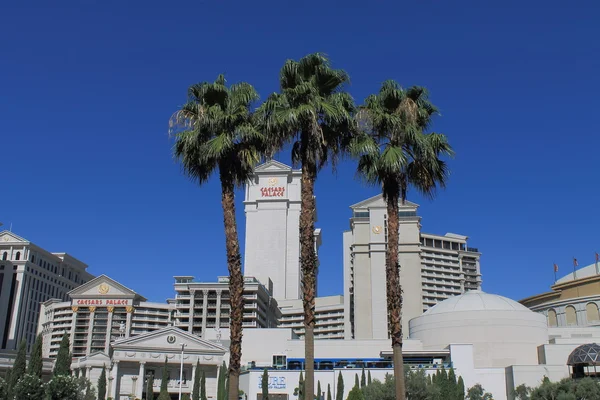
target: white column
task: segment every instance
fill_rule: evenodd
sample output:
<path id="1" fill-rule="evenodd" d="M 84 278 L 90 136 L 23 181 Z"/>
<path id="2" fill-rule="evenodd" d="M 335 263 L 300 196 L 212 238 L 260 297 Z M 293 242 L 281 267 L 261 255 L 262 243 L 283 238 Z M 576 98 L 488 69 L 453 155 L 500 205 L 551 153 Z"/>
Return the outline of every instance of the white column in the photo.
<path id="1" fill-rule="evenodd" d="M 460 287 L 461 293 L 464 293 L 465 291 L 465 275 L 463 269 L 463 259 L 462 255 L 459 255 L 459 259 L 460 279 Z"/>
<path id="2" fill-rule="evenodd" d="M 70 335 L 70 349 L 71 355 L 73 352 L 73 348 L 75 336 L 76 323 L 78 307 L 73 305 L 72 310 L 73 312 L 72 317 Z"/>
<path id="3" fill-rule="evenodd" d="M 113 306 L 108 306 L 110 307 L 107 307 L 108 314 L 107 323 L 106 333 L 105 346 L 105 351 L 108 355 L 109 351 L 110 344 L 112 329 L 112 324 L 114 308 Z"/>
<path id="4" fill-rule="evenodd" d="M 114 363 L 113 367 L 111 371 L 112 382 L 112 386 L 110 391 L 109 396 L 114 399 L 117 399 L 116 395 L 117 391 L 117 387 L 119 386 L 119 360 L 115 360 Z"/>
<path id="5" fill-rule="evenodd" d="M 195 296 L 195 292 L 194 288 L 189 290 L 190 294 L 189 314 L 188 331 L 189 333 L 193 333 L 194 309 Z"/>
<path id="6" fill-rule="evenodd" d="M 221 301 L 222 289 L 218 289 L 217 292 L 216 312 L 216 325 L 215 325 L 217 329 L 220 329 L 220 323 L 221 305 Z"/>
<path id="7" fill-rule="evenodd" d="M 126 321 L 126 327 L 125 338 L 129 338 L 130 336 L 131 329 L 132 315 L 134 311 L 134 307 L 132 306 L 127 306 L 126 309 L 127 314 Z"/>
<path id="8" fill-rule="evenodd" d="M 86 378 L 90 380 L 91 380 L 91 372 L 92 368 L 91 366 L 87 366 L 86 369 Z"/>
<path id="9" fill-rule="evenodd" d="M 85 354 L 88 355 L 91 353 L 91 347 L 92 339 L 94 319 L 95 314 L 96 306 L 90 306 L 89 309 L 90 313 L 90 317 L 88 325 L 88 335 Z"/>
<path id="10" fill-rule="evenodd" d="M 145 361 L 141 361 L 140 363 L 137 384 L 137 388 L 135 394 L 137 398 L 141 399 L 143 394 L 144 383 L 145 373 Z"/>
<path id="11" fill-rule="evenodd" d="M 203 290 L 203 302 L 202 321 L 202 337 L 206 337 L 207 315 L 207 307 L 209 290 Z"/>

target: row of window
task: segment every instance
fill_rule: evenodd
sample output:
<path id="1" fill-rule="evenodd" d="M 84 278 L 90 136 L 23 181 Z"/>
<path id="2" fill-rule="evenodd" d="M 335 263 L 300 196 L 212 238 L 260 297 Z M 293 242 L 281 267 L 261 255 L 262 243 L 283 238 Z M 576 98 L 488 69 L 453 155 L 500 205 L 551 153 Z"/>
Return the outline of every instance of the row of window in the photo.
<path id="1" fill-rule="evenodd" d="M 21 253 L 22 252 L 18 251 L 15 254 L 15 261 L 19 261 L 21 257 Z M 2 260 L 8 260 L 8 253 L 9 252 L 5 251 L 2 256 Z"/>
<path id="2" fill-rule="evenodd" d="M 600 322 L 600 312 L 597 303 L 587 303 L 586 306 L 586 312 L 587 322 Z M 567 326 L 578 325 L 578 320 L 577 315 L 576 308 L 570 305 L 565 307 L 565 317 Z M 554 309 L 549 309 L 547 314 L 548 322 L 548 327 L 555 327 L 559 326 L 558 322 L 557 313 Z"/>

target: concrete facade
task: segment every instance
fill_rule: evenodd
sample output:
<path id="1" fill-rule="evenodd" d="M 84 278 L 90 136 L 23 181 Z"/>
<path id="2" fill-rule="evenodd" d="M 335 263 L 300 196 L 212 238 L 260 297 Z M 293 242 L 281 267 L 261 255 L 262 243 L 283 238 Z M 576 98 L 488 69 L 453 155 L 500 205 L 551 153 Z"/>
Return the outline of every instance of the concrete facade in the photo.
<path id="1" fill-rule="evenodd" d="M 9 231 L 1 231 L 0 236 L 0 348 L 12 350 L 16 348 L 21 340 L 25 338 L 29 349 L 34 344 L 40 313 L 40 303 L 53 298 L 58 298 L 67 301 L 67 293 L 74 288 L 90 280 L 94 277 L 86 271 L 87 265 L 71 256 L 65 253 L 52 253 Z"/>
<path id="2" fill-rule="evenodd" d="M 244 275 L 255 277 L 272 291 L 276 300 L 292 300 L 301 299 L 301 270 L 300 266 L 299 223 L 301 200 L 301 171 L 273 160 L 271 160 L 255 168 L 254 176 L 247 184 L 245 190 L 244 208 L 246 217 L 245 251 L 244 260 Z M 319 231 L 315 242 L 320 244 Z"/>
<path id="3" fill-rule="evenodd" d="M 229 277 L 218 277 L 217 282 L 195 282 L 192 276 L 176 276 L 174 285 L 176 296 L 174 304 L 176 309 L 174 325 L 199 336 L 204 336 L 208 330 L 217 330 L 229 327 L 229 315 L 230 311 L 229 298 Z M 268 328 L 277 327 L 281 314 L 277 301 L 272 297 L 272 292 L 254 277 L 244 276 L 244 300 L 245 306 L 243 324 L 243 328 Z"/>
<path id="4" fill-rule="evenodd" d="M 335 296 L 317 297 L 315 301 L 315 327 L 314 331 L 315 339 L 344 339 L 344 307 L 343 296 Z M 302 300 L 284 300 L 279 302 L 279 306 L 281 311 L 281 317 L 279 324 L 279 328 L 291 328 L 298 337 L 304 337 L 304 312 Z"/>
<path id="5" fill-rule="evenodd" d="M 172 325 L 174 320 L 175 307 L 169 304 L 147 302 L 144 297 L 106 276 L 102 275 L 67 293 L 70 301 L 63 301 L 52 299 L 42 303 L 38 331 L 43 334 L 43 356 L 52 358 L 56 356 L 63 335 L 68 332 L 73 357 L 84 357 L 99 352 L 108 353 L 112 342 L 161 329 Z"/>
<path id="6" fill-rule="evenodd" d="M 408 337 L 408 322 L 436 304 L 452 296 L 461 294 L 468 290 L 478 290 L 481 286 L 479 259 L 480 255 L 477 249 L 467 248 L 467 236 L 448 234 L 444 236 L 421 233 L 421 218 L 417 214 L 418 205 L 408 201 L 399 206 L 399 248 L 400 276 L 403 292 L 403 336 Z M 350 230 L 343 233 L 344 291 L 345 337 L 360 339 L 388 339 L 385 264 L 385 254 L 387 243 L 387 209 L 381 194 L 351 206 Z"/>

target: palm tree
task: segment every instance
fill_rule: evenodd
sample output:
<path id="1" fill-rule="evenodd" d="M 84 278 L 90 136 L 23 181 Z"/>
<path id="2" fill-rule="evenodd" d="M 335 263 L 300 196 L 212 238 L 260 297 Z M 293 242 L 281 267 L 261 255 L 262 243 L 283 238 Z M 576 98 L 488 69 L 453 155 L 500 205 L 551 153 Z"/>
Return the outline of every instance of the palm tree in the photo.
<path id="1" fill-rule="evenodd" d="M 181 163 L 185 174 L 201 185 L 207 182 L 213 173 L 217 173 L 221 184 L 221 197 L 224 219 L 231 310 L 230 325 L 229 392 L 231 400 L 236 400 L 239 389 L 239 380 L 241 353 L 243 308 L 243 279 L 241 267 L 241 258 L 235 213 L 234 188 L 244 184 L 252 173 L 253 168 L 260 160 L 260 146 L 262 135 L 255 129 L 252 119 L 251 105 L 258 99 L 258 94 L 249 83 L 239 83 L 226 87 L 224 75 L 219 75 L 214 83 L 204 82 L 191 86 L 188 90 L 188 102 L 172 115 L 170 122 L 170 133 L 175 136 L 174 155 Z"/>
<path id="2" fill-rule="evenodd" d="M 305 391 L 311 399 L 314 394 L 314 338 L 317 261 L 314 239 L 314 227 L 316 212 L 314 185 L 319 170 L 329 161 L 334 164 L 347 145 L 354 122 L 352 115 L 354 108 L 354 102 L 350 95 L 341 89 L 349 80 L 348 75 L 342 70 L 331 68 L 327 56 L 316 52 L 297 60 L 286 60 L 280 72 L 280 93 L 272 94 L 257 112 L 261 121 L 261 130 L 267 134 L 273 147 L 271 154 L 286 143 L 293 142 L 292 151 L 292 163 L 301 165 L 300 260 L 302 280 L 305 338 L 305 366 L 306 372 Z"/>
<path id="3" fill-rule="evenodd" d="M 396 390 L 396 399 L 405 400 L 405 393 L 402 348 L 403 339 L 401 315 L 402 311 L 402 291 L 399 270 L 398 254 L 399 232 L 399 203 L 404 204 L 409 186 L 412 186 L 428 197 L 433 198 L 437 187 L 445 187 L 448 175 L 448 170 L 445 162 L 439 158 L 444 155 L 451 156 L 453 152 L 444 135 L 435 133 L 424 134 L 437 110 L 428 100 L 427 91 L 419 86 L 404 90 L 395 81 L 385 81 L 378 94 L 369 96 L 357 114 L 357 120 L 362 132 L 354 138 L 350 147 L 352 153 L 358 157 L 358 173 L 368 183 L 381 186 L 384 199 L 387 205 L 388 242 L 386 252 L 386 283 L 388 318 L 388 326 L 392 342 L 394 370 Z"/>

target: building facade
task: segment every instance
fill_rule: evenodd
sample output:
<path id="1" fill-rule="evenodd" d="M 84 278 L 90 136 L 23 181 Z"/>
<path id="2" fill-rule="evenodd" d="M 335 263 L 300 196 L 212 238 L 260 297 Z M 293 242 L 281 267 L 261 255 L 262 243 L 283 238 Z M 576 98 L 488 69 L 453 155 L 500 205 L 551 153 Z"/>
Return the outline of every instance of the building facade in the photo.
<path id="1" fill-rule="evenodd" d="M 244 268 L 244 275 L 255 277 L 272 291 L 274 297 L 278 300 L 294 300 L 301 299 L 301 281 L 299 229 L 301 178 L 301 172 L 274 160 L 271 160 L 255 168 L 254 177 L 246 184 L 244 206 L 246 218 L 246 226 Z M 320 229 L 315 229 L 315 252 L 321 244 Z"/>
<path id="2" fill-rule="evenodd" d="M 548 327 L 556 331 L 570 331 L 584 328 L 597 329 L 600 325 L 600 264 L 596 263 L 586 266 L 557 280 L 551 287 L 551 291 L 526 298 L 519 302 L 536 312 L 543 314 L 547 319 Z"/>
<path id="3" fill-rule="evenodd" d="M 9 231 L 2 231 L 0 235 L 0 340 L 1 348 L 12 350 L 16 348 L 21 340 L 25 339 L 30 349 L 34 342 L 40 314 L 40 304 L 52 298 L 68 300 L 68 292 L 93 278 L 86 270 L 87 265 L 65 253 L 52 253 Z"/>
<path id="4" fill-rule="evenodd" d="M 174 321 L 174 325 L 196 335 L 203 337 L 208 330 L 218 330 L 229 327 L 230 304 L 229 299 L 229 277 L 218 277 L 218 282 L 195 282 L 193 276 L 176 276 L 174 287 L 176 292 L 175 305 L 176 311 Z M 244 311 L 243 328 L 268 328 L 277 327 L 281 313 L 276 302 L 271 293 L 263 284 L 253 277 L 245 276 L 244 281 Z"/>
<path id="5" fill-rule="evenodd" d="M 344 307 L 343 296 L 335 296 L 317 297 L 315 303 L 315 326 L 314 333 L 315 339 L 344 339 Z M 284 300 L 279 303 L 281 313 L 281 317 L 279 325 L 280 328 L 290 328 L 300 338 L 304 338 L 304 312 L 302 300 Z"/>
<path id="6" fill-rule="evenodd" d="M 65 333 L 69 334 L 71 349 L 74 358 L 89 356 L 96 352 L 108 352 L 112 342 L 174 325 L 175 306 L 171 304 L 147 302 L 144 297 L 106 276 L 102 275 L 82 285 L 68 293 L 69 301 L 51 299 L 41 304 L 38 332 L 43 334 L 43 356 L 52 358 L 56 356 L 62 338 Z"/>
<path id="7" fill-rule="evenodd" d="M 421 217 L 417 215 L 417 204 L 408 201 L 399 206 L 399 257 L 401 281 L 403 285 L 403 336 L 408 337 L 408 322 L 438 303 L 450 297 L 481 288 L 480 257 L 478 250 L 467 246 L 467 237 L 455 234 L 447 234 L 443 236 L 421 233 Z M 351 206 L 350 230 L 343 232 L 345 338 L 361 339 L 388 339 L 385 264 L 385 255 L 387 244 L 387 209 L 381 194 Z"/>

